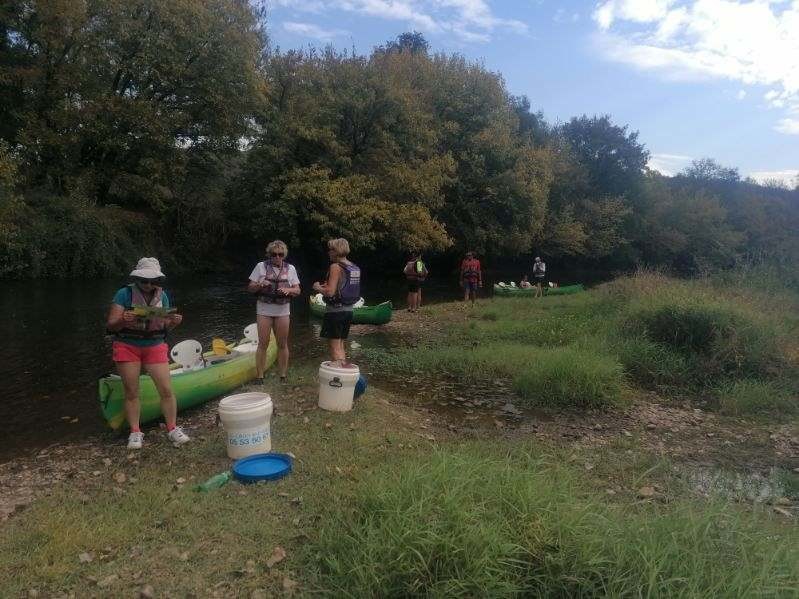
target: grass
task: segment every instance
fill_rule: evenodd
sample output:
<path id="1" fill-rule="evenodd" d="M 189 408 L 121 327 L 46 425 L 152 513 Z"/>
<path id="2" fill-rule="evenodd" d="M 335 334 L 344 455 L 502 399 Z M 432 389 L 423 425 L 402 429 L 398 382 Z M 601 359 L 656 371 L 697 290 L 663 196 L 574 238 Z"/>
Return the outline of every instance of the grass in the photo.
<path id="1" fill-rule="evenodd" d="M 695 597 L 789 596 L 799 592 L 799 534 L 796 529 L 778 530 L 760 515 L 746 514 L 724 504 L 693 505 L 679 502 L 671 506 L 645 505 L 631 508 L 608 504 L 585 488 L 578 472 L 532 450 L 488 451 L 474 446 L 436 452 L 422 468 L 408 463 L 375 474 L 360 486 L 355 503 L 338 510 L 324 523 L 315 551 L 320 559 L 319 577 L 330 596 L 367 597 L 506 597 L 529 596 L 566 597 L 630 596 Z"/>
<path id="2" fill-rule="evenodd" d="M 391 351 L 376 349 L 367 350 L 364 355 L 372 368 L 404 372 L 416 370 L 443 373 L 468 381 L 483 382 L 501 377 L 510 379 L 519 397 L 519 404 L 527 406 L 566 409 L 620 405 L 623 401 L 624 380 L 622 367 L 615 359 L 575 347 L 544 349 L 532 345 L 489 343 L 469 349 L 458 347 L 424 347 Z"/>
<path id="3" fill-rule="evenodd" d="M 550 408 L 569 409 L 574 408 L 599 408 L 622 403 L 624 382 L 622 366 L 614 358 L 589 351 L 566 347 L 540 353 L 536 360 L 514 378 L 514 389 L 524 401 L 528 405 Z"/>
<path id="4" fill-rule="evenodd" d="M 797 596 L 799 592 L 799 528 L 762 508 L 697 498 L 694 489 L 634 434 L 611 438 L 606 445 L 537 445 L 504 429 L 480 429 L 480 441 L 463 442 L 448 428 L 437 428 L 431 413 L 401 406 L 397 398 L 373 385 L 351 413 L 330 415 L 315 409 L 314 365 L 291 366 L 301 384 L 273 393 L 278 412 L 272 424 L 274 449 L 297 454 L 292 476 L 269 485 L 244 487 L 233 483 L 205 495 L 192 492 L 191 486 L 229 467 L 221 430 L 201 428 L 192 443 L 178 451 L 158 441 L 130 460 L 122 443 L 99 448 L 69 479 L 4 524 L 0 542 L 0 596 L 20 596 L 35 588 L 41 595 L 131 596 L 147 583 L 166 596 L 279 596 L 297 580 L 297 594 L 354 597 L 694 597 Z M 667 396 L 716 396 L 722 413 L 781 420 L 797 411 L 798 363 L 796 304 L 713 282 L 683 282 L 644 272 L 571 297 L 497 299 L 474 308 L 452 304 L 424 307 L 441 327 L 426 327 L 422 346 L 397 348 L 361 347 L 368 370 L 403 375 L 419 373 L 491 384 L 498 379 L 511 380 L 519 403 L 562 410 L 618 406 L 644 386 Z M 799 476 L 781 469 L 780 486 L 790 498 L 799 497 Z M 652 484 L 659 490 L 653 501 L 640 500 L 637 490 Z M 286 550 L 286 559 L 271 566 L 266 561 L 277 545 Z M 126 483 L 114 482 L 115 473 L 125 473 Z"/>
<path id="5" fill-rule="evenodd" d="M 381 392 L 372 388 L 353 413 L 331 415 L 315 409 L 304 415 L 293 415 L 298 400 L 295 396 L 278 399 L 279 416 L 272 421 L 273 449 L 297 454 L 292 475 L 273 484 L 243 486 L 233 482 L 211 493 L 194 493 L 192 486 L 229 467 L 221 431 L 204 431 L 179 450 L 155 439 L 159 435 L 149 435 L 137 463 L 127 458 L 128 452 L 121 443 L 104 447 L 83 474 L 79 473 L 3 525 L 0 541 L 0 597 L 17 597 L 35 588 L 42 597 L 77 591 L 78 596 L 131 596 L 146 583 L 155 586 L 158 596 L 248 596 L 257 589 L 274 595 L 283 592 L 283 578 L 303 582 L 306 566 L 302 552 L 309 536 L 315 535 L 319 514 L 357 480 L 387 459 L 407 455 L 415 459 L 421 449 L 415 430 L 413 412 L 398 420 Z M 285 549 L 288 558 L 271 569 L 264 563 L 278 544 Z M 315 388 L 310 381 L 299 391 L 300 398 L 315 399 Z M 93 561 L 82 564 L 78 558 L 83 552 L 93 555 Z M 112 477 L 120 471 L 128 480 L 120 485 Z M 105 456 L 113 461 L 108 467 L 101 462 Z M 174 484 L 179 477 L 187 480 L 182 486 Z"/>
<path id="6" fill-rule="evenodd" d="M 793 413 L 799 384 L 799 344 L 795 341 L 799 323 L 793 312 L 799 309 L 799 300 L 789 292 L 724 286 L 718 281 L 682 281 L 643 271 L 573 296 L 542 298 L 496 298 L 474 310 L 448 305 L 430 307 L 436 320 L 448 319 L 445 332 L 417 348 L 402 348 L 392 351 L 376 347 L 365 354 L 372 367 L 389 371 L 443 373 L 473 381 L 501 378 L 511 381 L 521 404 L 563 409 L 620 405 L 626 387 L 652 390 L 681 400 L 692 397 L 705 398 L 724 388 L 719 404 L 726 413 L 775 415 Z M 764 392 L 754 392 L 759 384 Z"/>
<path id="7" fill-rule="evenodd" d="M 796 414 L 799 409 L 799 400 L 777 384 L 767 381 L 746 379 L 729 382 L 720 386 L 717 392 L 720 411 L 725 414 L 736 416 L 775 416 Z"/>

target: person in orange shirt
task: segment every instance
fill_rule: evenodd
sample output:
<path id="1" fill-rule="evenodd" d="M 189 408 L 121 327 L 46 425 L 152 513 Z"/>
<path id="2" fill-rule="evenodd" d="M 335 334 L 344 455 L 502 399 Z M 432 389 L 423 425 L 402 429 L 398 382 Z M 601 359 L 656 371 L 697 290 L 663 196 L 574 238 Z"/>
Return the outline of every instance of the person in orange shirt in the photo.
<path id="1" fill-rule="evenodd" d="M 471 298 L 472 304 L 474 304 L 478 287 L 482 288 L 482 277 L 480 261 L 476 258 L 474 252 L 466 252 L 465 257 L 461 264 L 460 273 L 460 283 L 464 290 L 464 303 Z"/>

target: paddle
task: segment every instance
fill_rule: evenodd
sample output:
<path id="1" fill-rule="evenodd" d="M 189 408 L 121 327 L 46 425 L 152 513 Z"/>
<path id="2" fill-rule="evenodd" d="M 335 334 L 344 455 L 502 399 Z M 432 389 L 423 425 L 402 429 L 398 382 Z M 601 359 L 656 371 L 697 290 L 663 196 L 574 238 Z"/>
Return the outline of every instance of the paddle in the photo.
<path id="1" fill-rule="evenodd" d="M 217 338 L 212 339 L 212 353 L 215 355 L 225 355 L 231 351 L 231 346 L 225 343 L 224 339 Z"/>

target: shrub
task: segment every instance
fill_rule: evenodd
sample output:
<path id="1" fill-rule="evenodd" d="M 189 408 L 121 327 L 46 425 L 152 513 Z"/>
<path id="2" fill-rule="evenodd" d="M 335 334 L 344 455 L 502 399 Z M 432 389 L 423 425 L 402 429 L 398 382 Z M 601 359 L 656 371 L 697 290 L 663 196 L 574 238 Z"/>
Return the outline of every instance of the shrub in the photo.
<path id="1" fill-rule="evenodd" d="M 776 373 L 783 360 L 778 344 L 778 336 L 772 323 L 739 306 L 697 295 L 684 298 L 668 298 L 656 299 L 641 303 L 633 309 L 627 323 L 628 332 L 642 334 L 647 338 L 680 352 L 690 359 L 695 358 L 701 371 L 708 380 L 723 375 L 740 377 L 747 376 L 766 376 Z"/>
<path id="2" fill-rule="evenodd" d="M 795 414 L 799 408 L 799 400 L 777 384 L 767 381 L 746 379 L 738 381 L 728 382 L 720 387 L 717 392 L 719 403 L 719 408 L 722 413 L 739 416 L 744 415 Z"/>
<path id="3" fill-rule="evenodd" d="M 620 360 L 625 370 L 630 377 L 645 388 L 674 387 L 684 387 L 690 385 L 693 375 L 689 360 L 683 355 L 670 349 L 664 345 L 641 336 L 633 336 L 616 341 L 615 345 Z"/>
<path id="4" fill-rule="evenodd" d="M 621 366 L 614 358 L 595 352 L 570 347 L 541 351 L 536 357 L 514 380 L 514 389 L 528 405 L 556 408 L 595 407 L 602 407 L 621 403 L 623 382 L 623 371 Z"/>
<path id="5" fill-rule="evenodd" d="M 793 529 L 778 532 L 756 516 L 719 504 L 690 504 L 634 509 L 609 505 L 582 489 L 576 471 L 517 450 L 490 458 L 469 448 L 433 454 L 422 468 L 415 462 L 381 471 L 363 483 L 352 503 L 339 502 L 330 516 L 323 519 L 319 540 L 311 550 L 319 558 L 319 583 L 330 596 L 373 597 L 678 597 L 790 596 L 799 581 L 799 538 Z"/>

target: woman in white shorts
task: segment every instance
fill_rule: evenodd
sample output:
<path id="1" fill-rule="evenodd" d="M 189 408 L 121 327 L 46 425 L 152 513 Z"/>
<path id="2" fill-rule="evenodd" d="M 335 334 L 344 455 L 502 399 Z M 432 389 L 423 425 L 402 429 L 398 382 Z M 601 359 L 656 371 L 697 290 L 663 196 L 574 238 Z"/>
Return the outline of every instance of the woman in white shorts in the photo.
<path id="1" fill-rule="evenodd" d="M 290 324 L 290 299 L 300 294 L 300 283 L 295 267 L 285 261 L 288 251 L 286 244 L 278 239 L 268 244 L 266 248 L 266 259 L 255 266 L 249 278 L 248 291 L 257 296 L 257 321 L 259 340 L 256 356 L 256 376 L 259 381 L 263 381 L 266 364 L 266 352 L 273 330 L 278 348 L 278 366 L 281 384 L 286 382 L 289 355 L 288 340 Z"/>

